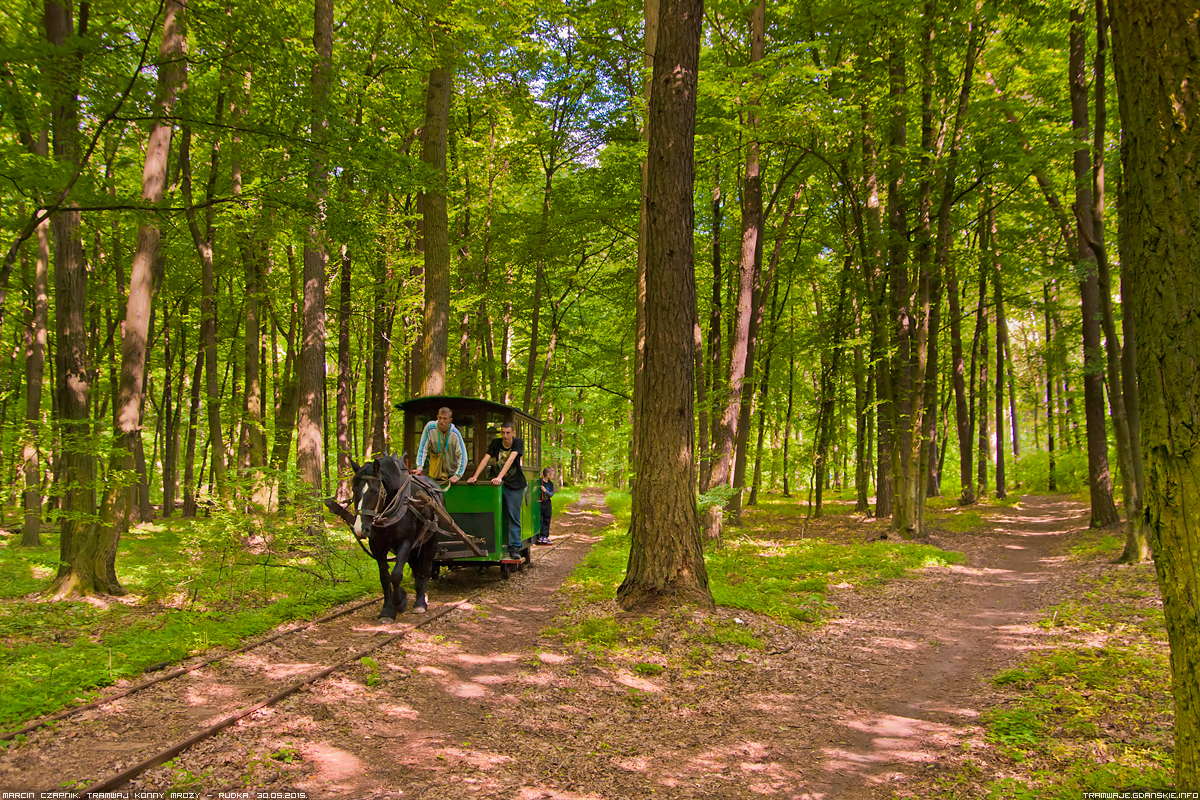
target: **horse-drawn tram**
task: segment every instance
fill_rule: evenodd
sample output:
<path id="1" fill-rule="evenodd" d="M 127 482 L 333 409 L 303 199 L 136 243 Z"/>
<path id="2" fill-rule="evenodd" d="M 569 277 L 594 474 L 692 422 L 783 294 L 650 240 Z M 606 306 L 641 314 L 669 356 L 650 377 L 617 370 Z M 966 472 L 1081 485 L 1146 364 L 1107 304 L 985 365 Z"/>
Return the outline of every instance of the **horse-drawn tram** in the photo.
<path id="1" fill-rule="evenodd" d="M 397 406 L 405 413 L 402 451 L 408 458 L 386 453 L 360 466 L 352 462 L 352 511 L 330 497 L 324 504 L 353 530 L 361 547 L 377 562 L 383 595 L 380 621 L 389 622 L 408 608 L 407 594 L 401 585 L 405 563 L 413 572 L 415 596 L 413 611 L 427 610 L 427 583 L 443 567 L 499 565 L 504 579 L 529 562 L 529 547 L 541 523 L 541 504 L 530 500 L 541 469 L 541 422 L 516 408 L 479 398 L 432 396 L 411 399 Z M 517 526 L 506 520 L 505 506 L 517 512 Z M 477 474 L 485 464 L 494 464 L 492 474 Z M 521 535 L 510 542 L 509 531 Z M 451 483 L 455 475 L 465 478 Z"/>
<path id="2" fill-rule="evenodd" d="M 485 554 L 477 555 L 458 533 L 444 531 L 437 533 L 434 576 L 441 567 L 500 565 L 502 576 L 508 578 L 513 559 L 508 558 L 507 530 L 502 509 L 502 489 L 490 481 L 503 465 L 495 458 L 489 459 L 488 469 L 474 485 L 467 482 L 488 453 L 489 444 L 502 436 L 501 427 L 507 423 L 513 425 L 514 437 L 525 442 L 521 463 L 526 485 L 520 507 L 521 541 L 520 549 L 523 563 L 529 563 L 530 543 L 541 526 L 541 508 L 535 497 L 542 466 L 541 421 L 516 408 L 481 398 L 450 396 L 427 396 L 410 399 L 396 406 L 404 412 L 403 452 L 407 454 L 409 469 L 416 468 L 421 437 L 428 424 L 436 420 L 440 408 L 450 408 L 453 425 L 461 435 L 467 461 L 461 480 L 444 493 L 445 508 L 461 531 L 474 539 Z"/>

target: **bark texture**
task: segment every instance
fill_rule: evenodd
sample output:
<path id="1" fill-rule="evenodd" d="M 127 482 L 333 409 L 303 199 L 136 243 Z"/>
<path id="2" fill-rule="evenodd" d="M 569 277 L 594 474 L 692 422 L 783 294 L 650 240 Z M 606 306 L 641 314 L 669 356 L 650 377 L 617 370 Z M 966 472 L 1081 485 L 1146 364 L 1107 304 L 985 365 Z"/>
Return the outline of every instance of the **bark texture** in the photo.
<path id="1" fill-rule="evenodd" d="M 421 341 L 422 349 L 421 361 L 424 371 L 421 385 L 423 395 L 440 395 L 446 391 L 450 302 L 450 253 L 447 204 L 445 185 L 449 111 L 451 96 L 451 71 L 445 67 L 430 69 L 427 89 L 425 121 L 423 130 L 421 159 L 434 171 L 439 185 L 424 192 L 421 201 L 424 219 L 424 309 Z"/>
<path id="2" fill-rule="evenodd" d="M 1200 1 L 1161 3 L 1156 0 L 1112 0 L 1114 56 L 1123 129 L 1122 156 L 1125 191 L 1122 213 L 1122 263 L 1128 265 L 1132 308 L 1136 321 L 1142 452 L 1146 467 L 1144 512 L 1162 594 L 1170 644 L 1175 704 L 1175 789 L 1191 791 L 1200 789 L 1200 646 L 1194 634 L 1200 625 L 1200 578 L 1194 566 L 1200 558 L 1200 344 L 1200 229 L 1195 224 L 1200 203 L 1194 168 L 1200 153 L 1200 88 L 1194 78 L 1200 71 Z"/>
<path id="3" fill-rule="evenodd" d="M 703 557 L 695 490 L 693 392 L 694 327 L 696 322 L 696 295 L 693 259 L 693 203 L 695 114 L 702 8 L 700 0 L 666 0 L 661 4 L 649 115 L 650 140 L 647 161 L 646 347 L 643 374 L 644 407 L 656 409 L 635 419 L 640 434 L 631 531 L 632 542 L 627 576 L 618 590 L 618 602 L 626 609 L 648 609 L 665 606 L 692 605 L 713 608 Z"/>
<path id="4" fill-rule="evenodd" d="M 328 126 L 326 105 L 330 91 L 332 63 L 333 9 L 332 0 L 316 0 L 314 11 L 314 47 L 316 54 L 311 76 L 312 102 L 311 137 L 314 143 L 308 174 L 308 199 L 314 208 L 306 231 L 303 266 L 303 291 L 297 430 L 297 467 L 301 479 L 315 495 L 321 493 L 324 456 L 323 437 L 324 390 L 326 363 L 325 348 L 326 326 L 325 312 L 326 298 L 325 286 L 328 251 L 324 229 L 326 196 L 328 189 L 328 168 L 322 148 Z"/>

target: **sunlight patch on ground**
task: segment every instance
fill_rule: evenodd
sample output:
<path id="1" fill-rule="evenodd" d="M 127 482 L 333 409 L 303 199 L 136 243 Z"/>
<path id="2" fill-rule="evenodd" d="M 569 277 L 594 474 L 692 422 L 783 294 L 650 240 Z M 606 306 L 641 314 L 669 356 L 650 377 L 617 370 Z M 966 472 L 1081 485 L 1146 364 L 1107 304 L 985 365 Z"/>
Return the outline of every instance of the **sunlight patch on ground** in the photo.
<path id="1" fill-rule="evenodd" d="M 422 665 L 416 669 L 419 673 L 429 675 L 440 677 L 448 676 L 450 673 L 438 667 L 435 667 L 431 665 Z"/>
<path id="2" fill-rule="evenodd" d="M 539 651 L 537 654 L 538 659 L 545 663 L 552 664 L 559 664 L 570 660 L 571 656 L 544 651 Z"/>
<path id="3" fill-rule="evenodd" d="M 278 664 L 272 665 L 262 671 L 267 676 L 273 679 L 282 679 L 297 676 L 305 673 L 319 665 L 311 663 L 297 662 L 287 664 Z"/>
<path id="4" fill-rule="evenodd" d="M 481 751 L 450 747 L 443 751 L 445 756 L 471 765 L 477 768 L 485 770 L 514 760 L 511 756 L 485 753 Z"/>
<path id="5" fill-rule="evenodd" d="M 644 772 L 648 769 L 649 762 L 649 758 L 638 756 L 640 757 L 634 757 L 618 759 L 614 759 L 612 763 L 619 768 L 631 772 Z"/>
<path id="6" fill-rule="evenodd" d="M 336 783 L 353 779 L 365 772 L 365 765 L 351 753 L 324 742 L 303 744 L 300 748 L 303 757 L 317 768 L 311 779 L 300 786 L 322 787 L 327 783 Z"/>
<path id="7" fill-rule="evenodd" d="M 594 794 L 580 794 L 573 792 L 566 792 L 538 787 L 523 787 L 515 800 L 602 800 L 601 796 Z"/>
<path id="8" fill-rule="evenodd" d="M 478 665 L 500 663 L 509 663 L 517 661 L 520 656 L 514 653 L 500 653 L 492 655 L 483 655 L 460 653 L 455 657 L 460 661 L 470 664 Z"/>
<path id="9" fill-rule="evenodd" d="M 513 679 L 509 676 L 491 674 L 489 675 L 481 675 L 471 678 L 474 682 L 486 685 L 501 685 L 511 682 Z"/>
<path id="10" fill-rule="evenodd" d="M 411 706 L 401 703 L 385 703 L 378 707 L 383 714 L 388 717 L 411 720 L 419 718 L 419 712 Z"/>
<path id="11" fill-rule="evenodd" d="M 910 651 L 914 651 L 920 649 L 921 645 L 916 642 L 888 637 L 876 637 L 873 642 L 880 647 Z"/>
<path id="12" fill-rule="evenodd" d="M 626 671 L 621 670 L 614 676 L 614 680 L 618 683 L 633 689 L 644 691 L 657 693 L 662 691 L 661 687 L 649 681 L 634 675 Z"/>

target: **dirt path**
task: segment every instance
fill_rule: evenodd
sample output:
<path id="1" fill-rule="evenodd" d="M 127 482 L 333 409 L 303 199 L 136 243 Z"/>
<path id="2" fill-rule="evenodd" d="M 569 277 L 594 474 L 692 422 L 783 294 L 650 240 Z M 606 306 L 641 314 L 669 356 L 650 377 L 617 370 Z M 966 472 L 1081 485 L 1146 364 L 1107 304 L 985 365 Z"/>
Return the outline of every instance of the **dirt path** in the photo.
<path id="1" fill-rule="evenodd" d="M 599 493 L 588 493 L 554 524 L 559 547 L 535 550 L 533 567 L 505 582 L 496 571 L 455 570 L 434 584 L 431 601 L 461 597 L 483 587 L 479 600 L 378 651 L 372 662 L 344 670 L 234 726 L 135 780 L 129 789 L 202 789 L 209 798 L 230 790 L 307 790 L 311 799 L 499 797 L 514 800 L 625 800 L 629 798 L 802 798 L 813 800 L 916 796 L 978 736 L 977 721 L 993 700 L 985 679 L 1047 641 L 1047 633 L 1033 624 L 1041 608 L 1060 599 L 1069 570 L 1060 555 L 1063 535 L 1086 525 L 1086 508 L 1064 499 L 1032 497 L 987 518 L 984 533 L 944 534 L 943 546 L 968 554 L 965 567 L 929 568 L 912 578 L 861 591 L 848 586 L 832 590 L 839 617 L 817 629 L 803 631 L 743 612 L 717 611 L 728 630 L 744 627 L 764 644 L 760 651 L 705 640 L 694 635 L 713 618 L 684 615 L 662 620 L 632 658 L 564 646 L 551 627 L 564 624 L 561 585 L 610 520 Z M 38 734 L 0 758 L 0 777 L 44 785 L 47 773 L 74 778 L 82 765 L 133 761 L 145 746 L 165 744 L 173 734 L 156 723 L 157 713 L 209 714 L 239 700 L 244 689 L 271 676 L 245 677 L 250 662 L 201 672 L 195 684 L 106 706 L 78 723 Z M 343 619 L 345 646 L 391 631 L 374 624 L 374 605 Z M 309 668 L 335 643 L 326 636 L 304 653 L 286 655 L 298 670 Z"/>
<path id="2" fill-rule="evenodd" d="M 982 682 L 1045 641 L 1044 631 L 1034 626 L 1041 609 L 1053 602 L 1061 589 L 1055 577 L 1064 560 L 1060 555 L 1063 534 L 1088 526 L 1087 507 L 1061 498 L 1025 496 L 1013 511 L 992 517 L 993 534 L 985 538 L 957 536 L 947 546 L 968 552 L 970 559 L 966 567 L 943 571 L 919 598 L 878 620 L 864 615 L 839 621 L 854 649 L 868 658 L 880 656 L 895 672 L 874 697 L 864 697 L 831 730 L 822 752 L 826 755 L 808 794 L 812 797 L 863 798 L 889 797 L 910 776 L 935 768 L 939 759 L 952 755 L 971 735 L 990 693 Z"/>

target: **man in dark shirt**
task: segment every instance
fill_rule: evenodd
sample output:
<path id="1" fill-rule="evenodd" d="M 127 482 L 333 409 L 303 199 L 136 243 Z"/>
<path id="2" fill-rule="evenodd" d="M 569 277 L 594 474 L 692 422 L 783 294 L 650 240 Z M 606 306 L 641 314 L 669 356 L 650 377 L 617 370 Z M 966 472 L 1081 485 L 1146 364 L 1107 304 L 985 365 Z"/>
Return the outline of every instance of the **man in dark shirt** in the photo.
<path id="1" fill-rule="evenodd" d="M 522 542 L 520 517 L 523 498 L 527 484 L 523 471 L 521 461 L 524 450 L 524 443 L 522 439 L 515 437 L 513 423 L 504 421 L 501 426 L 501 436 L 490 443 L 486 454 L 467 483 L 474 484 L 489 462 L 494 460 L 498 468 L 497 474 L 491 479 L 491 484 L 502 487 L 502 511 L 508 534 L 507 539 L 508 557 L 514 559 L 520 558 Z"/>

